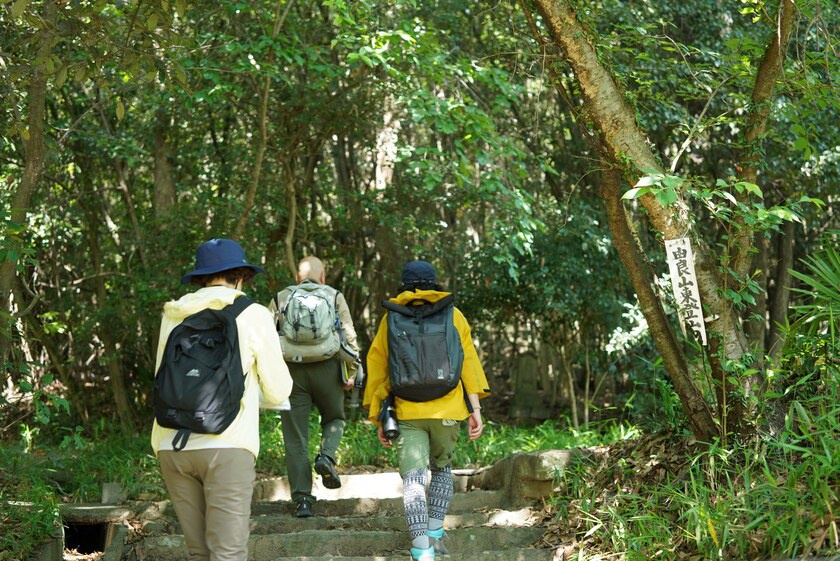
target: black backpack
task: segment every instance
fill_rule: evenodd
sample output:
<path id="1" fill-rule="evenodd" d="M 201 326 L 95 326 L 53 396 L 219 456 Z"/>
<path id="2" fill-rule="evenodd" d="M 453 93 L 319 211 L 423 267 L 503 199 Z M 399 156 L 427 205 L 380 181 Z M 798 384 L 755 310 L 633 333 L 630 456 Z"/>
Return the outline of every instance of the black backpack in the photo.
<path id="1" fill-rule="evenodd" d="M 445 396 L 460 384 L 464 355 L 460 335 L 453 322 L 454 306 L 451 294 L 435 302 L 424 301 L 419 306 L 410 301 L 407 307 L 388 301 L 381 303 L 388 311 L 388 346 L 389 350 L 388 367 L 392 393 L 403 399 L 416 402 L 430 401 Z"/>
<path id="2" fill-rule="evenodd" d="M 236 322 L 237 316 L 254 301 L 246 296 L 238 296 L 233 303 L 220 310 L 206 309 L 189 316 L 173 329 L 168 338 L 154 384 L 154 409 L 157 422 L 160 426 L 179 430 L 173 441 L 173 450 L 178 451 L 184 448 L 191 433 L 220 434 L 230 425 L 239 413 L 241 400 L 244 393 L 244 381 Z"/>

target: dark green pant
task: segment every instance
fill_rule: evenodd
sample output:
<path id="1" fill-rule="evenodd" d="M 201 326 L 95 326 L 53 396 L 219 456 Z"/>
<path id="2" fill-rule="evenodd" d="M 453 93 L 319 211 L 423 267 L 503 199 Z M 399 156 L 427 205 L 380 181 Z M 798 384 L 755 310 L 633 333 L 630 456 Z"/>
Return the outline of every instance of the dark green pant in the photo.
<path id="1" fill-rule="evenodd" d="M 294 384 L 289 398 L 290 410 L 281 412 L 282 428 L 292 500 L 296 501 L 303 497 L 312 497 L 312 463 L 308 452 L 309 432 L 309 418 L 314 404 L 320 414 L 321 433 L 320 453 L 337 460 L 336 453 L 345 429 L 344 390 L 341 383 L 340 361 L 334 358 L 326 361 L 311 363 L 289 363 L 289 369 Z"/>

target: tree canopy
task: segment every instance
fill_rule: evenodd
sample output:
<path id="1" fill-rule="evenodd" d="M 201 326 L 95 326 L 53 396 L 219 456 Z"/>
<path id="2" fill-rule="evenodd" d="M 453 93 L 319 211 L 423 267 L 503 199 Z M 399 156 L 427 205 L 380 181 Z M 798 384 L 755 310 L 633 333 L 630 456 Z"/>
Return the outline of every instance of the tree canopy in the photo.
<path id="1" fill-rule="evenodd" d="M 541 0 L 520 3 L 330 1 L 221 2 L 15 0 L 0 6 L 0 136 L 2 347 L 9 409 L 46 423 L 57 413 L 83 426 L 105 411 L 127 428 L 147 423 L 156 333 L 162 304 L 184 292 L 178 282 L 199 243 L 213 237 L 235 237 L 268 272 L 248 290 L 261 302 L 292 281 L 297 259 L 316 253 L 326 261 L 328 281 L 345 292 L 363 343 L 375 333 L 382 298 L 393 295 L 402 263 L 415 257 L 431 260 L 471 321 L 502 406 L 532 388 L 540 404 L 525 415 L 583 418 L 618 415 L 635 386 L 654 375 L 648 365 L 660 355 L 692 429 L 702 440 L 749 430 L 776 418 L 763 397 L 781 394 L 797 373 L 776 377 L 795 305 L 805 305 L 810 293 L 790 292 L 815 263 L 800 260 L 835 243 L 838 169 L 838 10 L 832 1 L 644 2 Z M 681 331 L 669 291 L 662 241 L 687 235 L 691 237 L 711 345 L 705 348 Z M 819 317 L 817 333 L 836 328 L 836 316 Z"/>

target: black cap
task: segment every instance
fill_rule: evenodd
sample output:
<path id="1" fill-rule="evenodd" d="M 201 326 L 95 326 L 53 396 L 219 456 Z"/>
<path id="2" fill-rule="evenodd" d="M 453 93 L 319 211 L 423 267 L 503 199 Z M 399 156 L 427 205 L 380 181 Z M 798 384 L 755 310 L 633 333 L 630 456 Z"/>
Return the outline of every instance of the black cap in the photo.
<path id="1" fill-rule="evenodd" d="M 434 268 L 429 262 L 421 260 L 416 260 L 408 263 L 402 268 L 401 280 L 404 286 L 411 288 L 417 288 L 434 289 L 436 286 L 436 273 Z"/>

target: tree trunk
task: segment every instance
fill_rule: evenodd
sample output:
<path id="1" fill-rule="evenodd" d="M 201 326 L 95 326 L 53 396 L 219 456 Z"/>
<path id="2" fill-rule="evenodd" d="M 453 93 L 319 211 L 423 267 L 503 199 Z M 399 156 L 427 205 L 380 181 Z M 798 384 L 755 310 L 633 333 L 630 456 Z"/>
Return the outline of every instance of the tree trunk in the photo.
<path id="1" fill-rule="evenodd" d="M 386 110 L 383 116 L 383 125 L 377 136 L 375 148 L 376 165 L 374 171 L 374 182 L 376 190 L 383 190 L 392 183 L 397 153 L 397 143 L 401 127 L 401 123 L 394 109 L 394 100 L 389 96 L 385 102 Z"/>
<path id="2" fill-rule="evenodd" d="M 41 324 L 36 318 L 22 318 L 31 338 L 42 344 L 50 362 L 50 369 L 55 371 L 58 379 L 64 387 L 64 394 L 70 405 L 71 412 L 81 418 L 83 424 L 87 425 L 90 416 L 83 397 L 83 392 L 67 367 L 67 361 L 62 357 L 51 336 L 45 333 Z M 23 302 L 23 296 L 16 290 L 15 298 L 17 302 Z"/>
<path id="3" fill-rule="evenodd" d="M 584 362 L 585 374 L 584 397 L 584 426 L 589 426 L 589 415 L 591 402 L 592 398 L 590 390 L 591 384 L 591 370 L 588 345 L 584 344 Z"/>
<path id="4" fill-rule="evenodd" d="M 535 4 L 567 62 L 575 74 L 583 96 L 586 115 L 596 126 L 612 161 L 633 161 L 637 175 L 643 174 L 642 170 L 655 170 L 661 173 L 666 173 L 651 150 L 646 137 L 636 121 L 634 111 L 626 102 L 622 91 L 613 75 L 601 62 L 590 38 L 589 30 L 581 24 L 570 0 L 535 0 Z M 739 361 L 749 352 L 748 342 L 739 318 L 730 304 L 723 296 L 728 280 L 718 276 L 719 261 L 716 254 L 704 241 L 695 237 L 692 241 L 696 257 L 695 269 L 701 300 L 710 311 L 707 327 L 720 341 L 720 362 Z M 756 80 L 753 99 L 772 94 L 782 61 L 789 31 L 785 26 L 789 25 L 794 7 L 791 0 L 781 0 L 779 15 L 779 31 L 775 40 L 771 42 Z M 663 234 L 666 240 L 679 238 L 690 234 L 689 208 L 681 198 L 667 208 L 660 204 L 651 193 L 639 198 L 654 228 Z M 754 396 L 762 384 L 758 375 L 743 377 L 741 391 L 748 396 Z M 766 123 L 766 115 L 755 114 L 749 124 L 749 129 L 761 133 Z M 751 232 L 739 244 L 739 248 L 750 247 Z M 750 413 L 740 410 L 736 416 L 742 417 Z M 630 183 L 635 183 L 636 177 L 629 177 Z"/>
<path id="5" fill-rule="evenodd" d="M 271 81 L 271 68 L 273 67 L 275 50 L 271 48 L 266 65 L 267 73 L 263 80 L 258 118 L 258 128 L 259 132 L 253 168 L 241 216 L 234 230 L 234 239 L 241 240 L 251 212 L 255 204 L 257 188 L 260 180 L 262 167 L 267 146 L 268 132 L 268 106 L 270 97 Z M 285 2 L 286 7 L 281 16 L 280 11 L 285 1 L 278 0 L 275 7 L 274 22 L 271 39 L 275 40 L 293 3 L 292 1 Z"/>
<path id="6" fill-rule="evenodd" d="M 108 372 L 110 385 L 121 427 L 125 430 L 131 430 L 135 428 L 132 409 L 119 358 L 119 350 L 115 340 L 114 334 L 119 332 L 116 326 L 111 324 L 114 318 L 104 313 L 99 319 L 96 331 L 103 345 L 106 368 Z M 83 207 L 87 230 L 88 247 L 95 272 L 96 300 L 100 310 L 107 309 L 108 293 L 103 272 L 101 251 L 99 241 L 98 226 L 101 222 L 95 212 L 86 201 L 87 196 L 83 195 L 80 199 Z"/>
<path id="7" fill-rule="evenodd" d="M 608 170 L 603 173 L 602 194 L 606 207 L 606 212 L 613 243 L 624 265 L 638 298 L 643 313 L 658 351 L 663 358 L 664 365 L 685 410 L 695 436 L 699 441 L 710 442 L 718 433 L 711 412 L 702 394 L 695 385 L 688 368 L 687 361 L 667 318 L 660 300 L 654 292 L 647 268 L 634 242 L 621 199 L 621 178 L 618 170 Z"/>
<path id="8" fill-rule="evenodd" d="M 609 150 L 612 160 L 630 159 L 637 169 L 657 170 L 664 173 L 635 119 L 635 112 L 625 101 L 623 94 L 614 77 L 601 62 L 595 48 L 590 42 L 588 31 L 579 22 L 568 0 L 536 0 L 537 7 L 552 32 L 553 36 L 576 75 L 585 100 L 586 111 L 598 126 L 604 143 Z M 696 272 L 701 299 L 713 311 L 709 328 L 718 332 L 723 339 L 726 356 L 736 361 L 747 352 L 746 339 L 737 319 L 721 294 L 720 282 L 717 276 L 717 263 L 710 248 L 700 240 L 692 239 L 697 259 Z M 668 239 L 682 238 L 691 231 L 688 207 L 681 199 L 668 208 L 661 205 L 653 195 L 647 194 L 640 199 L 653 226 Z M 629 178 L 633 183 L 637 178 Z"/>
<path id="9" fill-rule="evenodd" d="M 774 359 L 778 359 L 785 342 L 785 332 L 783 328 L 786 324 L 789 305 L 792 277 L 789 270 L 793 268 L 795 234 L 796 224 L 792 222 L 786 222 L 783 226 L 782 231 L 778 238 L 778 261 L 776 269 L 774 293 L 770 309 L 770 332 L 768 348 L 769 355 Z"/>
<path id="10" fill-rule="evenodd" d="M 766 350 L 765 345 L 767 330 L 767 291 L 769 286 L 768 277 L 770 273 L 769 262 L 769 240 L 763 235 L 756 244 L 758 252 L 753 256 L 752 269 L 759 272 L 755 282 L 759 283 L 760 289 L 755 295 L 755 304 L 748 307 L 745 319 L 747 327 L 748 338 L 752 343 L 757 356 L 762 355 Z"/>
<path id="11" fill-rule="evenodd" d="M 12 225 L 24 231 L 31 198 L 42 177 L 46 158 L 45 127 L 45 105 L 47 86 L 47 73 L 43 63 L 51 56 L 53 33 L 52 28 L 55 23 L 55 4 L 53 0 L 45 0 L 43 7 L 43 26 L 40 30 L 38 39 L 39 43 L 37 61 L 42 61 L 33 67 L 28 90 L 27 138 L 23 143 L 25 150 L 25 164 L 21 179 L 12 199 L 9 220 Z M 21 236 L 4 233 L 7 254 L 0 264 L 0 296 L 4 310 L 9 314 L 9 318 L 14 318 L 16 306 L 13 302 L 13 295 L 16 279 L 18 262 L 24 248 Z M 9 356 L 13 339 L 9 336 L 13 331 L 13 323 L 7 323 L 0 331 L 0 361 L 5 364 Z"/>
<path id="12" fill-rule="evenodd" d="M 294 251 L 294 242 L 297 218 L 297 191 L 295 181 L 295 175 L 291 165 L 287 170 L 287 227 L 284 239 L 284 248 L 287 265 L 291 274 L 292 278 L 295 278 L 297 270 L 297 262 Z"/>
<path id="13" fill-rule="evenodd" d="M 782 74 L 786 51 L 793 26 L 796 12 L 795 0 L 780 0 L 774 32 L 765 50 L 763 58 L 757 72 L 752 94 L 751 110 L 748 116 L 745 131 L 745 146 L 739 176 L 742 180 L 756 184 L 761 155 L 761 143 L 765 133 L 772 105 L 771 101 L 778 82 Z M 745 278 L 749 273 L 753 235 L 752 229 L 742 222 L 734 237 L 733 246 L 735 253 L 733 269 L 740 278 Z"/>
<path id="14" fill-rule="evenodd" d="M 560 333 L 561 340 L 558 347 L 562 367 L 566 377 L 566 381 L 568 389 L 569 405 L 572 425 L 575 429 L 579 429 L 579 424 L 576 386 L 573 373 L 573 365 L 571 359 L 569 349 L 571 342 L 571 337 L 568 331 L 568 326 L 564 323 Z"/>
<path id="15" fill-rule="evenodd" d="M 167 136 L 169 127 L 167 113 L 160 108 L 156 113 L 156 123 L 153 153 L 154 161 L 154 191 L 153 206 L 156 217 L 162 217 L 174 206 L 176 199 L 176 187 L 172 177 L 171 165 L 169 161 L 170 151 Z"/>

